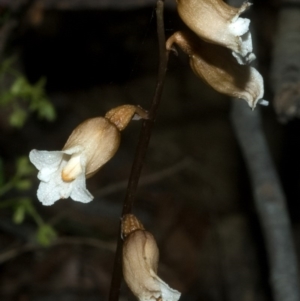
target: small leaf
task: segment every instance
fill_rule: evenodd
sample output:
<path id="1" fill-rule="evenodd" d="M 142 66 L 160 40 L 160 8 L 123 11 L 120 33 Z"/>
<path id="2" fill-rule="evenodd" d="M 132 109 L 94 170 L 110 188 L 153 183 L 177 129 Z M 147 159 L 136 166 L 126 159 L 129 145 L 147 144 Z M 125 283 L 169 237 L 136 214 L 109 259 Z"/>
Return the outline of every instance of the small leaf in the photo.
<path id="1" fill-rule="evenodd" d="M 22 191 L 23 190 L 28 190 L 31 186 L 31 181 L 29 180 L 26 179 L 18 181 L 15 185 L 15 188 Z"/>
<path id="2" fill-rule="evenodd" d="M 18 96 L 22 95 L 26 92 L 28 92 L 28 83 L 25 77 L 21 76 L 19 77 L 18 77 L 12 85 L 10 89 L 10 91 L 13 95 Z"/>
<path id="3" fill-rule="evenodd" d="M 20 203 L 16 208 L 13 215 L 13 219 L 14 223 L 19 224 L 20 224 L 24 221 L 26 209 L 24 205 Z"/>
<path id="4" fill-rule="evenodd" d="M 34 169 L 30 163 L 27 157 L 26 156 L 22 156 L 17 159 L 16 165 L 17 169 L 17 173 L 19 176 L 23 176 L 30 175 L 34 170 Z"/>
<path id="5" fill-rule="evenodd" d="M 19 108 L 17 108 L 9 117 L 9 121 L 10 125 L 15 127 L 19 128 L 23 126 L 27 118 L 27 112 Z"/>
<path id="6" fill-rule="evenodd" d="M 38 108 L 39 117 L 44 118 L 50 121 L 52 121 L 54 120 L 56 116 L 55 111 L 53 105 L 49 102 L 45 100 L 46 101 L 41 102 L 39 109 Z"/>
<path id="7" fill-rule="evenodd" d="M 37 232 L 37 233 L 36 237 L 39 244 L 43 246 L 48 246 L 56 239 L 57 235 L 54 229 L 50 225 L 44 224 L 40 226 Z"/>

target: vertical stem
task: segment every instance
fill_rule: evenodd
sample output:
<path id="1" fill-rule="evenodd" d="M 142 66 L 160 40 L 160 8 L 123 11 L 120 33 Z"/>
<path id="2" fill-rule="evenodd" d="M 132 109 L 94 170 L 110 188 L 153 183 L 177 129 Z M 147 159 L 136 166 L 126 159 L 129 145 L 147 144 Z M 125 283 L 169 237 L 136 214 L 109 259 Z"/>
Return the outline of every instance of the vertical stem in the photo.
<path id="1" fill-rule="evenodd" d="M 164 0 L 158 0 L 156 10 L 157 26 L 157 30 L 159 49 L 159 63 L 157 83 L 153 99 L 149 111 L 149 119 L 143 122 L 135 155 L 130 175 L 122 212 L 122 216 L 131 212 L 135 200 L 139 179 L 144 162 L 150 139 L 153 126 L 155 121 L 163 90 L 167 68 L 168 58 L 165 45 L 165 37 L 163 13 L 164 7 Z M 120 222 L 119 230 L 119 234 L 116 252 L 109 296 L 109 301 L 118 301 L 122 275 L 122 249 L 121 226 Z"/>
<path id="2" fill-rule="evenodd" d="M 149 110 L 149 119 L 144 121 L 142 127 L 136 152 L 129 179 L 126 196 L 125 198 L 122 215 L 130 213 L 136 196 L 137 187 L 150 139 L 153 126 L 157 114 L 157 110 L 160 103 L 164 85 L 167 66 L 167 54 L 165 44 L 164 22 L 163 17 L 163 13 L 164 3 L 162 0 L 158 0 L 157 3 L 156 13 L 157 23 L 157 29 L 159 49 L 159 63 L 158 76 L 155 93 Z"/>

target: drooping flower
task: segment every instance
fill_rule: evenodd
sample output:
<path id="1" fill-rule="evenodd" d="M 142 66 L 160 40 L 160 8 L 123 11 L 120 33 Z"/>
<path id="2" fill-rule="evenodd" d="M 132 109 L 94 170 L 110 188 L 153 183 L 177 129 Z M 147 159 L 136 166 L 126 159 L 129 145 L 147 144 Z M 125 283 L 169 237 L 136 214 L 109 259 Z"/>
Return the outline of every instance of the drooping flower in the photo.
<path id="1" fill-rule="evenodd" d="M 240 65 L 232 56 L 227 48 L 214 44 L 204 42 L 192 33 L 176 32 L 167 40 L 166 47 L 170 51 L 174 43 L 177 45 L 189 56 L 190 61 L 190 65 L 194 73 L 205 82 L 217 91 L 231 97 L 240 98 L 246 100 L 249 106 L 254 109 L 257 103 L 268 104 L 265 100 L 262 99 L 264 92 L 263 79 L 259 72 L 253 67 L 246 65 Z"/>
<path id="2" fill-rule="evenodd" d="M 30 160 L 39 171 L 38 178 L 41 182 L 38 189 L 37 194 L 38 199 L 45 205 L 51 205 L 58 200 L 70 197 L 76 201 L 86 203 L 91 201 L 94 198 L 86 188 L 85 180 L 95 174 L 107 161 L 111 159 L 118 149 L 120 142 L 120 131 L 124 129 L 136 112 L 144 115 L 140 117 L 146 118 L 146 112 L 138 107 L 130 105 L 125 105 L 114 109 L 114 120 L 110 119 L 110 112 L 107 113 L 108 117 L 100 117 L 88 119 L 75 128 L 61 151 L 46 151 L 32 150 L 29 155 Z"/>
<path id="3" fill-rule="evenodd" d="M 159 300 L 164 301 L 177 301 L 181 295 L 178 291 L 171 288 L 161 279 L 157 276 L 157 272 L 159 256 L 159 251 L 155 240 L 152 234 L 144 230 L 144 228 L 140 222 L 135 216 L 130 214 L 125 216 L 122 221 L 123 235 L 125 239 L 123 246 L 123 272 L 124 278 L 128 286 L 136 297 L 141 301 L 155 301 Z M 129 223 L 129 227 L 125 225 Z"/>
<path id="4" fill-rule="evenodd" d="M 251 4 L 247 1 L 239 8 L 232 7 L 224 2 L 223 0 L 177 0 L 177 7 L 180 17 L 187 26 L 202 39 L 208 42 L 226 47 L 232 50 L 232 54 L 240 64 L 248 63 L 255 59 L 255 55 L 251 52 L 253 51 L 251 34 L 249 28 L 250 20 L 246 18 L 240 18 L 240 16 L 244 11 L 248 9 Z"/>

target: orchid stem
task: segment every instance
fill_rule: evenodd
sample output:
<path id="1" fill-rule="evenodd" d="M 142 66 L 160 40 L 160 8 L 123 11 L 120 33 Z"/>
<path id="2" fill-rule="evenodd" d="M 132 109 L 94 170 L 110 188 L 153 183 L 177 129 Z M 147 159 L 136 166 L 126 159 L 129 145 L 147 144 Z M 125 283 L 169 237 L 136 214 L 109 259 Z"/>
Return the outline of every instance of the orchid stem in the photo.
<path id="1" fill-rule="evenodd" d="M 160 103 L 164 85 L 166 74 L 168 59 L 165 43 L 165 35 L 163 14 L 164 8 L 164 0 L 158 0 L 156 10 L 157 26 L 157 30 L 159 50 L 159 65 L 157 82 L 155 92 L 149 111 L 149 118 L 143 122 L 135 155 L 128 183 L 125 199 L 123 205 L 122 216 L 131 213 L 135 199 L 139 180 L 150 140 L 152 130 L 157 114 L 158 108 Z M 122 244 L 123 242 L 121 236 L 121 222 L 120 222 L 118 239 L 111 284 L 109 296 L 109 301 L 118 301 L 122 275 Z"/>

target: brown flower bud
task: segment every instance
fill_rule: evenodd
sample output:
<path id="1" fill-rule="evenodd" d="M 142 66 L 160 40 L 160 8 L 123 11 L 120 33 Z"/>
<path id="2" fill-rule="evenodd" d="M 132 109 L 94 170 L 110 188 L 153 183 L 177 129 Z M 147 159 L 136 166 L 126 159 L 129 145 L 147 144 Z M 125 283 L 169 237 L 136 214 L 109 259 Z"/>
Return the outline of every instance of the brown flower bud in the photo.
<path id="1" fill-rule="evenodd" d="M 104 117 L 99 117 L 95 118 L 92 118 L 85 121 L 75 128 L 69 137 L 63 149 L 63 151 L 76 148 L 82 148 L 82 153 L 85 159 L 85 173 L 87 178 L 92 176 L 94 174 L 110 159 L 111 159 L 118 149 L 120 142 L 120 133 L 116 126 Z M 74 177 L 71 173 L 65 172 L 66 181 L 70 178 Z M 64 171 L 68 171 L 68 164 L 63 170 L 64 175 Z M 70 172 L 75 169 L 70 168 Z"/>
<path id="2" fill-rule="evenodd" d="M 191 33 L 175 32 L 167 41 L 166 46 L 169 51 L 174 43 L 180 47 L 190 58 L 190 65 L 195 74 L 217 91 L 231 97 L 240 98 L 245 99 L 253 110 L 258 102 L 266 103 L 262 99 L 264 92 L 263 79 L 259 72 L 254 68 L 247 65 L 239 65 L 231 55 L 229 50 L 221 46 L 204 42 Z"/>
<path id="3" fill-rule="evenodd" d="M 125 281 L 135 296 L 141 301 L 150 301 L 148 300 L 157 301 L 159 300 L 164 301 L 177 301 L 180 296 L 179 292 L 170 288 L 170 287 L 157 276 L 157 271 L 159 256 L 159 250 L 152 234 L 143 230 L 134 230 L 125 239 L 123 247 L 123 273 Z M 125 222 L 129 222 L 126 218 Z M 131 215 L 130 219 L 132 219 Z"/>
<path id="4" fill-rule="evenodd" d="M 130 105 L 123 105 L 112 109 L 108 112 L 106 113 L 105 118 L 106 118 L 116 125 L 117 128 L 121 131 L 125 128 L 132 119 L 148 119 L 148 114 L 145 110 L 138 106 Z"/>
<path id="5" fill-rule="evenodd" d="M 187 26 L 202 39 L 208 42 L 224 46 L 232 50 L 232 53 L 236 58 L 240 64 L 248 63 L 255 59 L 255 56 L 252 52 L 252 39 L 249 30 L 249 26 L 250 20 L 238 17 L 251 5 L 249 2 L 245 2 L 240 8 L 231 7 L 222 0 L 177 0 L 178 6 L 178 13 Z"/>

